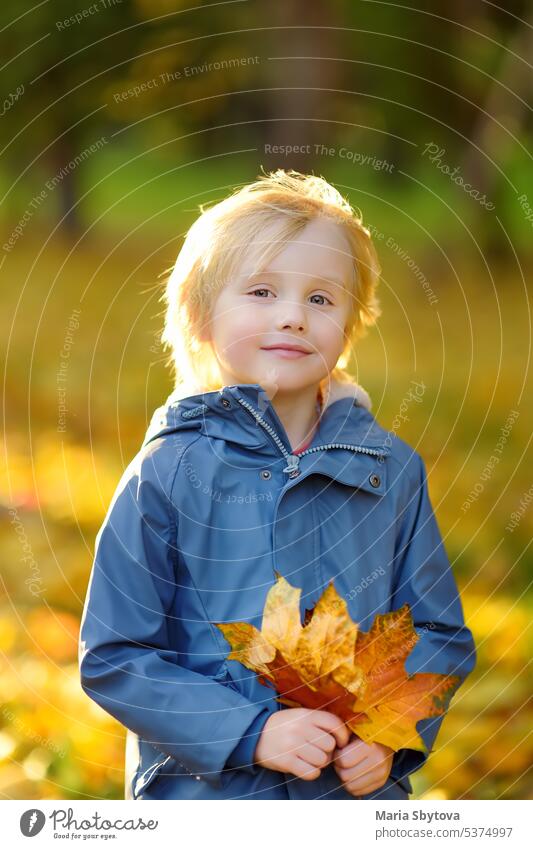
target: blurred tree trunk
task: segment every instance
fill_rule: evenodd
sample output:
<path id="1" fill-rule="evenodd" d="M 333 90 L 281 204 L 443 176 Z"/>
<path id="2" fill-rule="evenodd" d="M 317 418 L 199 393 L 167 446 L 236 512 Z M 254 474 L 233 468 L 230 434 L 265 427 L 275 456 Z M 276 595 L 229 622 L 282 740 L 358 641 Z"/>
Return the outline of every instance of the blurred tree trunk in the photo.
<path id="1" fill-rule="evenodd" d="M 79 149 L 73 145 L 72 131 L 67 131 L 62 136 L 59 130 L 57 139 L 50 149 L 48 158 L 49 172 L 49 179 L 57 176 L 61 178 L 53 191 L 57 198 L 58 210 L 58 221 L 61 221 L 60 229 L 73 239 L 81 234 L 81 221 L 76 202 L 79 198 L 77 167 L 69 168 L 69 164 L 83 148 L 83 142 Z"/>
<path id="2" fill-rule="evenodd" d="M 335 61 L 320 61 L 320 57 L 338 57 L 338 32 L 327 28 L 337 24 L 333 5 L 312 0 L 293 0 L 289 2 L 271 4 L 268 8 L 269 26 L 282 28 L 268 31 L 264 54 L 273 57 L 310 57 L 275 59 L 266 62 L 265 84 L 273 89 L 266 104 L 266 122 L 263 126 L 262 145 L 302 146 L 305 152 L 286 155 L 267 153 L 262 146 L 261 151 L 265 169 L 277 167 L 292 168 L 302 171 L 309 171 L 316 160 L 314 144 L 332 145 L 337 133 L 328 123 L 321 123 L 320 119 L 334 118 L 334 114 L 328 107 L 333 95 L 326 89 L 338 87 L 340 63 Z"/>
<path id="3" fill-rule="evenodd" d="M 498 164 L 505 173 L 506 152 L 516 144 L 495 121 L 497 121 L 512 133 L 519 135 L 529 116 L 527 99 L 531 89 L 531 71 L 518 57 L 528 61 L 533 53 L 533 7 L 531 7 L 528 21 L 524 24 L 519 22 L 502 55 L 500 68 L 490 84 L 477 121 L 471 134 L 471 143 L 466 149 L 462 170 L 479 192 L 486 195 L 487 199 L 495 204 L 495 211 L 489 212 L 480 209 L 479 233 L 483 235 L 482 248 L 492 259 L 508 258 L 509 245 L 494 216 L 502 216 L 500 199 L 512 189 L 490 160 Z"/>

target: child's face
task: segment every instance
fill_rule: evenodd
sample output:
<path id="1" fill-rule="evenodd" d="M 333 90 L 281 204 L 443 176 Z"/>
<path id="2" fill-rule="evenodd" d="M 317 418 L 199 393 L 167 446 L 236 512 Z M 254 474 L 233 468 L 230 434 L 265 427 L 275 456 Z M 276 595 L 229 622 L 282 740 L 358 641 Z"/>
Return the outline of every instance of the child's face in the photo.
<path id="1" fill-rule="evenodd" d="M 318 217 L 311 222 L 273 258 L 264 271 L 256 274 L 250 262 L 245 259 L 236 277 L 221 290 L 214 305 L 208 335 L 219 364 L 224 384 L 241 383 L 257 383 L 276 392 L 296 392 L 315 386 L 334 368 L 344 347 L 344 332 L 350 309 L 350 294 L 345 286 L 352 276 L 354 262 L 348 241 L 340 224 Z M 296 353 L 267 347 L 282 344 L 302 346 L 308 353 Z"/>

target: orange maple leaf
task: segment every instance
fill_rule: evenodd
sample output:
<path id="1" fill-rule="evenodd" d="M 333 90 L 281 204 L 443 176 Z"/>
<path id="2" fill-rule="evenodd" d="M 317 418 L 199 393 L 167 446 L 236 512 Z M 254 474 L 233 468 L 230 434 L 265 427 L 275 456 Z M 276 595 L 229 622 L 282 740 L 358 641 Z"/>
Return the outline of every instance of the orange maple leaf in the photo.
<path id="1" fill-rule="evenodd" d="M 270 590 L 265 603 L 261 631 L 247 622 L 215 623 L 231 646 L 228 659 L 236 660 L 257 673 L 261 683 L 273 685 L 279 695 L 277 701 L 288 706 L 326 710 L 340 717 L 355 734 L 366 742 L 380 742 L 395 751 L 407 747 L 426 752 L 426 745 L 416 730 L 416 724 L 420 719 L 442 715 L 461 680 L 458 676 L 429 673 L 408 674 L 403 666 L 407 657 L 419 638 L 414 628 L 408 603 L 398 610 L 376 616 L 369 632 L 360 632 L 349 614 L 346 602 L 337 594 L 332 580 L 312 610 L 307 611 L 303 627 L 300 616 L 301 589 L 292 586 L 276 571 L 277 581 Z"/>

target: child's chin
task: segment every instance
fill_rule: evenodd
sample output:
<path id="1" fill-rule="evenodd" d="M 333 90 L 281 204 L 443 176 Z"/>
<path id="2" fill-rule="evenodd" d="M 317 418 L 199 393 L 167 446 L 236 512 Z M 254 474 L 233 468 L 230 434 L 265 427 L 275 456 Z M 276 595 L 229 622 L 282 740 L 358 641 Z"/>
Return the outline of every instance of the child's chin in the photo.
<path id="1" fill-rule="evenodd" d="M 276 383 L 268 383 L 265 381 L 259 380 L 255 381 L 260 384 L 271 398 L 276 394 L 288 393 L 287 394 L 293 393 L 296 394 L 303 391 L 309 387 L 309 383 L 296 380 L 288 380 L 280 378 Z"/>

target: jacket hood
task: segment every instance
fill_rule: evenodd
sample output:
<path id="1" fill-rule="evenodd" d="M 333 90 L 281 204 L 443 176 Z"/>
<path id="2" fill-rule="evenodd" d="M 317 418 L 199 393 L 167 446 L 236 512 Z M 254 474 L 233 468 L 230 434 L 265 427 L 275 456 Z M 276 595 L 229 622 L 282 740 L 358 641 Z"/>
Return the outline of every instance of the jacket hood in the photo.
<path id="1" fill-rule="evenodd" d="M 372 406 L 372 402 L 370 397 L 366 390 L 359 384 L 353 380 L 346 380 L 332 379 L 328 381 L 323 381 L 321 385 L 323 395 L 324 403 L 322 412 L 324 413 L 327 407 L 334 403 L 334 402 L 343 398 L 349 398 L 354 401 L 359 405 L 370 411 Z M 206 392 L 204 388 L 197 384 L 189 384 L 186 390 L 179 387 L 170 394 L 167 400 L 167 404 L 198 398 L 219 393 L 222 390 L 216 390 L 213 392 Z M 240 385 L 260 386 L 260 384 L 242 384 Z"/>
<path id="2" fill-rule="evenodd" d="M 205 392 L 188 390 L 186 395 L 179 387 L 171 393 L 164 404 L 156 409 L 146 433 L 143 445 L 166 434 L 187 429 L 200 431 L 211 438 L 221 439 L 247 449 L 272 451 L 272 441 L 278 438 L 286 451 L 291 452 L 291 447 L 285 430 L 265 389 L 259 384 L 242 384 L 224 386 L 217 390 Z M 323 406 L 318 426 L 312 441 L 313 445 L 335 444 L 370 448 L 386 455 L 390 452 L 390 434 L 378 424 L 371 412 L 371 399 L 365 389 L 354 381 L 342 381 L 335 379 L 328 382 L 323 389 Z"/>
<path id="3" fill-rule="evenodd" d="M 326 408 L 338 400 L 345 398 L 349 398 L 358 405 L 370 411 L 372 406 L 371 398 L 364 388 L 359 384 L 354 381 L 348 381 L 330 380 L 324 390 L 324 403 L 323 412 L 325 412 Z"/>

